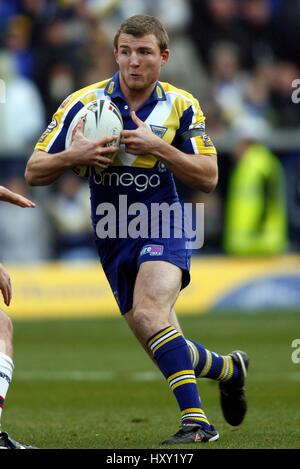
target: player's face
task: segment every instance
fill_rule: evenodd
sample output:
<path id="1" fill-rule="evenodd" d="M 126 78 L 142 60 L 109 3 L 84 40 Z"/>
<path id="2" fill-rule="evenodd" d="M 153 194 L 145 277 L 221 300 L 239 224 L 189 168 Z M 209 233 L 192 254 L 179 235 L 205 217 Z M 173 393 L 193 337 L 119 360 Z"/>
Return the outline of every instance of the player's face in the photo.
<path id="1" fill-rule="evenodd" d="M 132 35 L 121 33 L 119 39 L 118 44 L 118 48 L 115 52 L 115 57 L 120 69 L 121 79 L 122 84 L 126 86 L 130 90 L 134 91 L 145 90 L 153 85 L 159 77 L 161 67 L 168 61 L 169 55 L 169 50 L 167 49 L 161 53 L 157 38 L 152 34 L 147 35 L 140 37 L 135 37 Z"/>

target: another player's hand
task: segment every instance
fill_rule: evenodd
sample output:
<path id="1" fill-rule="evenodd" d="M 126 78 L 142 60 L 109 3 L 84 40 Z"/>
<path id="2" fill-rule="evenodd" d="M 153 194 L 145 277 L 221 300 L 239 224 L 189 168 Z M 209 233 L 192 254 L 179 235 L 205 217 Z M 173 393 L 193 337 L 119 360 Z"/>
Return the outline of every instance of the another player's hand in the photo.
<path id="1" fill-rule="evenodd" d="M 12 292 L 11 282 L 10 277 L 8 273 L 2 265 L 0 263 L 0 289 L 2 293 L 3 298 L 6 305 L 9 306 L 11 300 Z"/>
<path id="2" fill-rule="evenodd" d="M 132 154 L 136 155 L 145 154 L 150 154 L 154 152 L 157 147 L 161 142 L 161 139 L 154 134 L 147 125 L 137 117 L 134 111 L 131 112 L 131 117 L 133 121 L 137 126 L 137 130 L 123 130 L 120 142 L 121 144 L 125 144 L 125 151 Z"/>
<path id="3" fill-rule="evenodd" d="M 95 166 L 104 169 L 113 163 L 111 159 L 107 156 L 118 151 L 120 147 L 114 146 L 105 146 L 108 144 L 112 145 L 112 143 L 118 138 L 114 136 L 105 137 L 95 141 L 92 141 L 86 138 L 83 133 L 84 127 L 84 119 L 81 119 L 73 131 L 72 139 L 72 143 L 69 150 L 69 154 L 72 159 L 72 166 L 85 165 Z"/>
<path id="4" fill-rule="evenodd" d="M 5 201 L 24 208 L 33 208 L 36 206 L 33 202 L 21 195 L 11 191 L 5 187 L 4 186 L 0 186 L 0 200 Z"/>

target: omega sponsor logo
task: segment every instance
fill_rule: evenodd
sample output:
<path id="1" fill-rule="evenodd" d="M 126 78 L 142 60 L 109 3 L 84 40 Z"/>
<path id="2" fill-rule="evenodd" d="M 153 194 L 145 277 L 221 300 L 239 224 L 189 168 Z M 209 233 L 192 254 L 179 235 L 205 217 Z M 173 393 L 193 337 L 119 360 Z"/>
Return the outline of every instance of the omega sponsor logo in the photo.
<path id="1" fill-rule="evenodd" d="M 95 174 L 93 178 L 95 184 L 110 187 L 121 186 L 125 187 L 134 186 L 137 192 L 142 192 L 150 188 L 154 188 L 160 186 L 160 176 L 157 174 L 148 175 L 143 173 L 135 175 L 130 173 L 123 173 L 119 174 L 115 172 L 104 172 L 99 174 Z"/>

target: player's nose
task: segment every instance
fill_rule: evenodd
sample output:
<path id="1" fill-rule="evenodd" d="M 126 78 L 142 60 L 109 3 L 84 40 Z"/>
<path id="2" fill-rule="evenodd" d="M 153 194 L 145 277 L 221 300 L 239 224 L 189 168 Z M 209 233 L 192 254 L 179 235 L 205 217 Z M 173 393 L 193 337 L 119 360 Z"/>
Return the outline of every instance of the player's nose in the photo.
<path id="1" fill-rule="evenodd" d="M 130 66 L 135 67 L 139 66 L 140 64 L 138 56 L 136 53 L 132 53 L 130 56 L 130 60 L 129 62 Z"/>

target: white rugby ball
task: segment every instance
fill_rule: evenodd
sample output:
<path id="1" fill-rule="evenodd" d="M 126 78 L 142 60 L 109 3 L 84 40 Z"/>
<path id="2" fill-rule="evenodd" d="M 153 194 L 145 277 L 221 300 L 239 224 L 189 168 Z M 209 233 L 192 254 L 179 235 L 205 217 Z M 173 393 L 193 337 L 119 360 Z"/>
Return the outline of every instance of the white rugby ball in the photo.
<path id="1" fill-rule="evenodd" d="M 120 137 L 123 129 L 123 120 L 120 112 L 117 106 L 111 101 L 107 99 L 97 99 L 82 107 L 74 117 L 69 127 L 67 134 L 65 147 L 69 148 L 72 143 L 74 130 L 81 119 L 84 119 L 84 125 L 83 134 L 90 140 L 97 140 L 103 137 L 115 135 L 117 139 L 111 143 L 110 143 L 105 146 L 119 146 Z M 85 177 L 91 176 L 95 174 L 101 173 L 104 169 L 92 166 L 83 165 L 74 167 L 73 171 L 80 176 Z M 118 152 L 105 155 L 113 160 Z"/>

